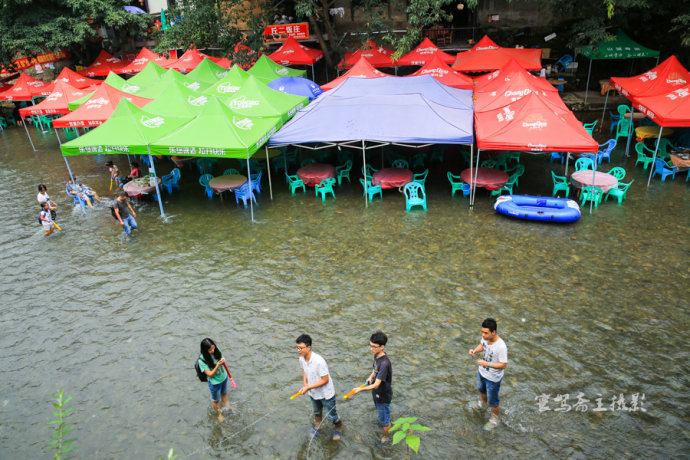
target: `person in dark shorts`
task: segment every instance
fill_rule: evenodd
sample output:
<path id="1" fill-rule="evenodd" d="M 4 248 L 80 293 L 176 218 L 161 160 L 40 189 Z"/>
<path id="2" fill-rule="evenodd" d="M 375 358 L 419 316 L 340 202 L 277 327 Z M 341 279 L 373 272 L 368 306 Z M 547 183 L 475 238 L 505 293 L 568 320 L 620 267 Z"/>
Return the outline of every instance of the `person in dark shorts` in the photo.
<path id="1" fill-rule="evenodd" d="M 123 227 L 127 239 L 131 239 L 131 230 L 138 228 L 135 220 L 136 214 L 127 199 L 128 195 L 125 191 L 121 191 L 118 196 L 118 197 L 113 206 L 115 216 Z"/>

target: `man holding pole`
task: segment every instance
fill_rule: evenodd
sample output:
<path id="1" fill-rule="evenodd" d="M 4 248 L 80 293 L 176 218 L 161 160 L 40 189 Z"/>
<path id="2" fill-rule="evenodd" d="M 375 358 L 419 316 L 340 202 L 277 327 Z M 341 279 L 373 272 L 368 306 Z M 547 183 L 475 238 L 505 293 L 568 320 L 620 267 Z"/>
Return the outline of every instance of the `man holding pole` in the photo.
<path id="1" fill-rule="evenodd" d="M 327 363 L 319 354 L 312 352 L 312 338 L 306 334 L 302 334 L 296 340 L 296 346 L 299 356 L 299 363 L 303 373 L 303 386 L 297 394 L 304 394 L 309 392 L 316 427 L 310 430 L 310 437 L 314 438 L 318 433 L 322 420 L 324 407 L 326 410 L 326 416 L 335 426 L 332 439 L 336 441 L 341 439 L 342 433 L 341 421 L 336 410 L 336 401 L 334 385 L 329 373 Z"/>

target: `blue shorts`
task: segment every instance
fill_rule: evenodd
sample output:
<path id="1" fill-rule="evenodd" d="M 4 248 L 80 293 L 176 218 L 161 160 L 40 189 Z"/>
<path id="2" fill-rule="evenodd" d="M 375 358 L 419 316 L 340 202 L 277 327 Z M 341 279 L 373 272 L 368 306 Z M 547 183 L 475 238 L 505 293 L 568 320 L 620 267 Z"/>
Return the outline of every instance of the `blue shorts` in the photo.
<path id="1" fill-rule="evenodd" d="M 331 422 L 335 424 L 341 423 L 336 410 L 336 399 L 335 395 L 330 399 L 320 399 L 316 400 L 310 397 L 311 402 L 313 411 L 313 415 L 321 417 L 325 408 L 326 411 L 326 415 Z"/>
<path id="2" fill-rule="evenodd" d="M 501 381 L 495 382 L 489 380 L 485 378 L 478 372 L 478 389 L 480 393 L 487 394 L 488 404 L 493 407 L 499 407 L 499 392 Z"/>
<path id="3" fill-rule="evenodd" d="M 378 403 L 374 402 L 375 406 L 377 410 L 377 415 L 378 421 L 381 426 L 387 426 L 391 424 L 390 415 L 390 403 Z"/>
<path id="4" fill-rule="evenodd" d="M 221 393 L 223 395 L 227 394 L 228 388 L 227 390 L 228 381 L 227 377 L 222 383 L 218 384 L 213 384 L 209 379 L 208 384 L 211 395 L 211 400 L 214 402 L 219 402 Z"/>

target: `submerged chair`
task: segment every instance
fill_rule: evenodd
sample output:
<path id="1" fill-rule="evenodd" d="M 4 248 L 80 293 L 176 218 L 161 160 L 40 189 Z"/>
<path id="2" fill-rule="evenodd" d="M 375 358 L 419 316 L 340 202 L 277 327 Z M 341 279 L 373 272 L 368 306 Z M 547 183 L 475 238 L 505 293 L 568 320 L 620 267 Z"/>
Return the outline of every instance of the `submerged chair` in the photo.
<path id="1" fill-rule="evenodd" d="M 240 174 L 239 171 L 233 168 L 227 168 L 223 173 L 223 175 L 238 175 Z"/>
<path id="2" fill-rule="evenodd" d="M 675 179 L 675 173 L 677 172 L 678 168 L 674 166 L 670 166 L 662 159 L 656 157 L 654 164 L 654 169 L 653 176 L 656 176 L 657 174 L 661 175 L 661 181 L 664 182 L 666 177 L 670 175 L 672 178 L 672 180 Z"/>
<path id="3" fill-rule="evenodd" d="M 562 152 L 551 152 L 550 158 L 549 162 L 552 163 L 554 159 L 555 160 L 560 160 L 562 165 L 565 161 L 566 157 Z"/>
<path id="4" fill-rule="evenodd" d="M 620 182 L 625 177 L 626 173 L 626 171 L 621 167 L 613 167 L 608 173 L 612 175 Z"/>
<path id="5" fill-rule="evenodd" d="M 480 167 L 487 168 L 495 168 L 497 165 L 495 160 L 488 159 L 490 160 L 488 160 L 483 161 L 480 165 Z"/>
<path id="6" fill-rule="evenodd" d="M 451 196 L 455 196 L 454 195 L 457 190 L 462 191 L 465 196 L 469 194 L 469 188 L 470 190 L 469 184 L 464 183 L 459 175 L 454 175 L 448 170 L 447 176 L 451 186 Z M 467 189 L 467 193 L 465 193 L 465 188 Z"/>
<path id="7" fill-rule="evenodd" d="M 315 186 L 315 195 L 321 193 L 322 197 L 322 201 L 325 201 L 326 193 L 331 193 L 334 199 L 336 198 L 334 191 L 334 186 L 336 182 L 335 178 L 328 178 L 323 180 Z"/>
<path id="8" fill-rule="evenodd" d="M 351 183 L 350 178 L 350 173 L 352 166 L 352 160 L 347 160 L 344 165 L 339 166 L 335 168 L 336 176 L 339 187 L 340 186 L 343 178 L 347 179 L 349 184 Z"/>
<path id="9" fill-rule="evenodd" d="M 243 185 L 236 189 L 234 191 L 236 199 L 236 203 L 239 204 L 240 199 L 243 201 L 245 209 L 247 206 L 247 200 L 252 200 L 256 205 L 256 199 L 254 195 L 252 187 L 250 182 L 245 182 Z"/>
<path id="10" fill-rule="evenodd" d="M 559 191 L 565 191 L 565 197 L 568 198 L 569 194 L 569 186 L 568 182 L 567 177 L 563 176 L 558 176 L 552 171 L 551 171 L 553 183 L 553 187 L 552 196 L 555 197 Z"/>
<path id="11" fill-rule="evenodd" d="M 344 163 L 348 161 L 352 161 L 354 158 L 354 153 L 351 151 L 346 149 L 342 149 L 337 151 L 337 159 L 338 163 Z"/>
<path id="12" fill-rule="evenodd" d="M 260 194 L 261 192 L 261 182 L 262 172 L 264 171 L 259 171 L 258 173 L 250 175 L 250 179 L 253 192 L 254 191 L 255 191 Z"/>
<path id="13" fill-rule="evenodd" d="M 654 151 L 650 149 L 642 142 L 638 142 L 635 146 L 635 149 L 637 153 L 637 159 L 635 163 L 635 167 L 640 161 L 643 165 L 643 169 L 646 170 L 648 166 L 653 162 Z M 650 156 L 647 156 L 645 152 L 648 152 Z"/>
<path id="14" fill-rule="evenodd" d="M 446 149 L 447 146 L 444 144 L 438 145 L 440 144 L 436 144 L 432 149 L 431 155 L 430 157 L 430 161 L 438 161 L 442 163 L 443 163 L 444 157 L 444 153 Z"/>
<path id="15" fill-rule="evenodd" d="M 616 127 L 616 133 L 615 138 L 617 141 L 619 137 L 628 137 L 632 122 L 631 117 L 627 118 L 625 116 L 626 113 L 631 113 L 632 109 L 628 106 L 623 104 L 618 106 L 617 110 L 619 114 L 619 118 L 618 123 Z"/>
<path id="16" fill-rule="evenodd" d="M 208 174 L 212 173 L 213 164 L 209 158 L 203 158 L 203 157 L 197 159 L 197 165 L 199 172 L 201 175 Z M 144 160 L 146 164 L 146 162 L 148 160 Z"/>
<path id="17" fill-rule="evenodd" d="M 595 165 L 593 160 L 590 158 L 581 157 L 576 160 L 575 165 L 575 170 L 577 171 L 589 169 L 590 170 L 594 170 Z"/>
<path id="18" fill-rule="evenodd" d="M 204 187 L 204 191 L 210 199 L 211 198 L 212 198 L 214 191 L 209 185 L 210 180 L 214 178 L 211 174 L 203 174 L 199 179 L 199 183 Z"/>
<path id="19" fill-rule="evenodd" d="M 412 169 L 423 168 L 424 168 L 424 164 L 425 162 L 426 156 L 424 153 L 420 152 L 421 153 L 417 153 L 412 157 L 412 161 L 411 165 Z"/>
<path id="20" fill-rule="evenodd" d="M 317 162 L 317 160 L 313 158 L 307 158 L 303 160 L 302 160 L 300 164 L 300 167 L 303 167 L 312 164 L 316 164 Z"/>
<path id="21" fill-rule="evenodd" d="M 510 175 L 512 176 L 516 176 L 515 185 L 516 186 L 520 185 L 519 184 L 519 178 L 524 174 L 525 170 L 525 166 L 522 164 L 518 164 L 511 168 L 506 170 L 505 172 Z"/>
<path id="22" fill-rule="evenodd" d="M 173 186 L 179 190 L 180 190 L 179 181 L 181 174 L 179 168 L 174 168 L 169 174 L 162 176 L 161 180 L 161 184 L 166 187 L 169 194 L 173 194 L 172 193 Z"/>
<path id="23" fill-rule="evenodd" d="M 380 198 L 383 199 L 382 193 L 382 189 L 380 185 L 373 185 L 370 181 L 366 183 L 366 188 L 365 186 L 365 182 L 361 177 L 359 180 L 363 187 L 364 191 L 363 195 L 368 194 L 368 198 L 370 202 L 371 202 L 376 194 L 379 194 Z"/>
<path id="24" fill-rule="evenodd" d="M 304 182 L 296 175 L 289 175 L 285 173 L 292 195 L 294 195 L 296 190 L 299 188 L 302 188 L 303 192 L 306 193 L 306 190 Z"/>
<path id="25" fill-rule="evenodd" d="M 413 175 L 413 181 L 419 183 L 424 186 L 425 184 L 426 179 L 428 175 L 429 171 L 427 168 L 424 172 L 416 174 Z"/>
<path id="26" fill-rule="evenodd" d="M 491 191 L 491 196 L 501 196 L 504 191 L 508 191 L 512 196 L 513 192 L 513 189 L 519 177 L 516 172 L 510 176 L 508 180 L 504 185 L 497 189 Z"/>
<path id="27" fill-rule="evenodd" d="M 603 159 L 606 159 L 609 164 L 610 162 L 610 157 L 613 150 L 617 146 L 617 141 L 614 139 L 610 139 L 603 144 L 599 145 L 599 150 L 597 154 L 597 159 L 599 164 L 603 163 Z"/>
<path id="28" fill-rule="evenodd" d="M 408 213 L 413 206 L 421 206 L 426 212 L 427 208 L 426 199 L 426 195 L 424 189 L 422 185 L 416 182 L 411 182 L 406 184 L 404 188 L 404 192 L 406 200 L 406 210 Z"/>
<path id="29" fill-rule="evenodd" d="M 392 162 L 391 166 L 392 168 L 396 168 L 409 169 L 409 165 L 407 161 L 403 159 L 396 159 L 396 160 Z"/>
<path id="30" fill-rule="evenodd" d="M 606 195 L 604 201 L 607 201 L 609 196 L 611 195 L 618 198 L 619 206 L 626 197 L 627 190 L 634 181 L 634 180 L 627 184 L 619 182 L 618 187 L 611 188 Z"/>
<path id="31" fill-rule="evenodd" d="M 611 111 L 609 111 L 610 113 L 611 122 L 610 127 L 610 132 L 613 132 L 614 129 L 618 123 L 621 117 L 619 116 L 621 115 L 616 115 Z"/>
<path id="32" fill-rule="evenodd" d="M 601 188 L 592 186 L 587 186 L 582 188 L 581 193 L 581 206 L 583 206 L 585 202 L 589 201 L 593 202 L 595 208 L 598 208 L 598 204 L 601 203 L 603 195 L 603 191 Z"/>
<path id="33" fill-rule="evenodd" d="M 584 127 L 587 132 L 591 135 L 592 135 L 594 129 L 598 121 L 599 120 L 595 120 L 595 121 L 591 123 L 583 124 Z"/>
<path id="34" fill-rule="evenodd" d="M 363 176 L 369 180 L 370 182 L 374 173 L 378 171 L 378 170 L 374 168 L 369 164 L 367 162 L 366 166 L 366 170 L 363 166 L 362 170 Z"/>
<path id="35" fill-rule="evenodd" d="M 665 138 L 660 138 L 657 156 L 664 159 L 667 159 L 671 153 L 674 153 L 679 149 L 673 145 L 669 139 Z"/>

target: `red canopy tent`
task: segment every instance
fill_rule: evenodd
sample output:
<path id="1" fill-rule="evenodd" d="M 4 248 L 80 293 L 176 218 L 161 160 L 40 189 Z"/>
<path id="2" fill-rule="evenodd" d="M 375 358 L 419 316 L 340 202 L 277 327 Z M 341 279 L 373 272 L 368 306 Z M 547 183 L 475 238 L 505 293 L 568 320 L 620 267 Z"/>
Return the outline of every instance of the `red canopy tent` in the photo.
<path id="1" fill-rule="evenodd" d="M 233 61 L 230 59 L 226 57 L 220 58 L 215 58 L 209 57 L 212 61 L 224 68 L 229 69 L 233 66 Z"/>
<path id="2" fill-rule="evenodd" d="M 652 96 L 667 93 L 679 87 L 687 85 L 690 81 L 690 72 L 686 69 L 682 65 L 675 56 L 671 56 L 660 64 L 652 69 L 640 75 L 632 77 L 610 77 L 611 86 L 625 96 L 628 97 Z"/>
<path id="3" fill-rule="evenodd" d="M 124 64 L 122 60 L 113 56 L 105 50 L 102 49 L 95 61 L 85 69 L 79 72 L 81 74 L 89 77 L 100 76 L 107 76 L 110 72 Z"/>
<path id="4" fill-rule="evenodd" d="M 103 80 L 99 80 L 88 78 L 72 70 L 65 66 L 55 79 L 53 83 L 61 82 L 66 83 L 75 88 L 80 89 L 88 88 L 88 87 L 101 84 Z"/>
<path id="5" fill-rule="evenodd" d="M 113 112 L 121 99 L 124 98 L 141 108 L 142 107 L 153 100 L 132 95 L 118 90 L 107 84 L 102 84 L 88 100 L 72 112 L 53 121 L 54 128 L 89 127 L 98 126 L 107 120 Z"/>
<path id="6" fill-rule="evenodd" d="M 195 68 L 204 58 L 208 58 L 215 62 L 214 58 L 212 58 L 199 51 L 194 47 L 185 51 L 185 53 L 178 59 L 164 66 L 169 69 L 174 69 L 180 72 L 189 72 Z"/>
<path id="7" fill-rule="evenodd" d="M 690 83 L 663 94 L 648 96 L 634 97 L 632 100 L 634 107 L 638 109 L 654 122 L 661 127 L 690 127 Z"/>
<path id="8" fill-rule="evenodd" d="M 374 67 L 391 67 L 397 65 L 391 60 L 392 51 L 386 49 L 382 47 L 378 47 L 373 41 L 370 41 L 357 51 L 345 53 L 345 55 L 338 65 L 339 68 L 344 69 L 348 69 L 354 66 L 359 61 L 360 57 L 364 57 Z"/>
<path id="9" fill-rule="evenodd" d="M 22 72 L 17 80 L 11 87 L 0 93 L 0 100 L 13 101 L 32 101 L 32 97 L 40 96 L 42 92 L 42 88 L 48 85 L 48 83 L 31 77 L 27 74 Z"/>
<path id="10" fill-rule="evenodd" d="M 425 65 L 433 56 L 437 56 L 440 60 L 449 65 L 455 61 L 456 57 L 443 51 L 442 51 L 427 37 L 413 50 L 401 57 L 396 63 L 398 65 Z"/>
<path id="11" fill-rule="evenodd" d="M 545 91 L 551 91 L 555 88 L 544 78 L 538 77 L 526 71 L 518 61 L 514 59 L 510 59 L 504 66 L 497 70 L 488 74 L 482 75 L 474 78 L 476 90 L 483 90 L 487 88 L 495 88 L 508 81 L 518 74 L 525 75 L 535 88 Z"/>
<path id="12" fill-rule="evenodd" d="M 69 114 L 68 103 L 85 96 L 90 93 L 93 89 L 76 88 L 68 83 L 58 81 L 54 86 L 54 91 L 50 94 L 42 101 L 35 105 L 19 109 L 20 117 L 25 118 L 34 115 Z"/>
<path id="13" fill-rule="evenodd" d="M 507 48 L 500 47 L 487 36 L 484 36 L 474 47 L 467 51 L 458 53 L 456 60 L 452 67 L 455 70 L 465 72 L 481 72 L 499 69 L 505 65 L 511 58 L 516 60 L 525 70 L 541 70 L 541 49 L 529 49 Z"/>
<path id="14" fill-rule="evenodd" d="M 444 62 L 439 54 L 433 54 L 420 69 L 410 76 L 424 75 L 428 74 L 432 76 L 439 82 L 452 87 L 463 89 L 474 89 L 474 82 L 472 78 L 462 73 L 453 70 Z"/>
<path id="15" fill-rule="evenodd" d="M 312 65 L 322 59 L 325 54 L 320 50 L 310 48 L 301 44 L 293 37 L 288 37 L 286 41 L 273 53 L 267 56 L 273 61 L 281 65 Z"/>
<path id="16" fill-rule="evenodd" d="M 372 78 L 376 78 L 390 75 L 384 73 L 378 70 L 364 57 L 361 57 L 350 70 L 343 75 L 321 86 L 321 88 L 325 91 L 335 88 L 343 82 L 349 77 Z"/>
<path id="17" fill-rule="evenodd" d="M 532 79 L 539 79 L 539 77 L 533 77 L 523 70 L 522 72 L 517 72 L 509 80 L 499 79 L 493 80 L 481 89 L 477 89 L 474 94 L 475 101 L 474 106 L 475 112 L 481 112 L 494 110 L 512 103 L 530 94 L 536 94 L 541 97 L 546 99 L 561 110 L 566 111 L 570 111 L 563 102 L 559 95 L 558 90 L 543 79 L 547 86 L 547 90 L 536 87 L 533 83 Z"/>
<path id="18" fill-rule="evenodd" d="M 143 47 L 133 61 L 125 63 L 111 70 L 115 73 L 124 74 L 133 73 L 137 73 L 144 69 L 151 60 L 162 67 L 165 67 L 176 61 L 174 60 L 168 59 L 151 51 L 145 47 Z"/>

